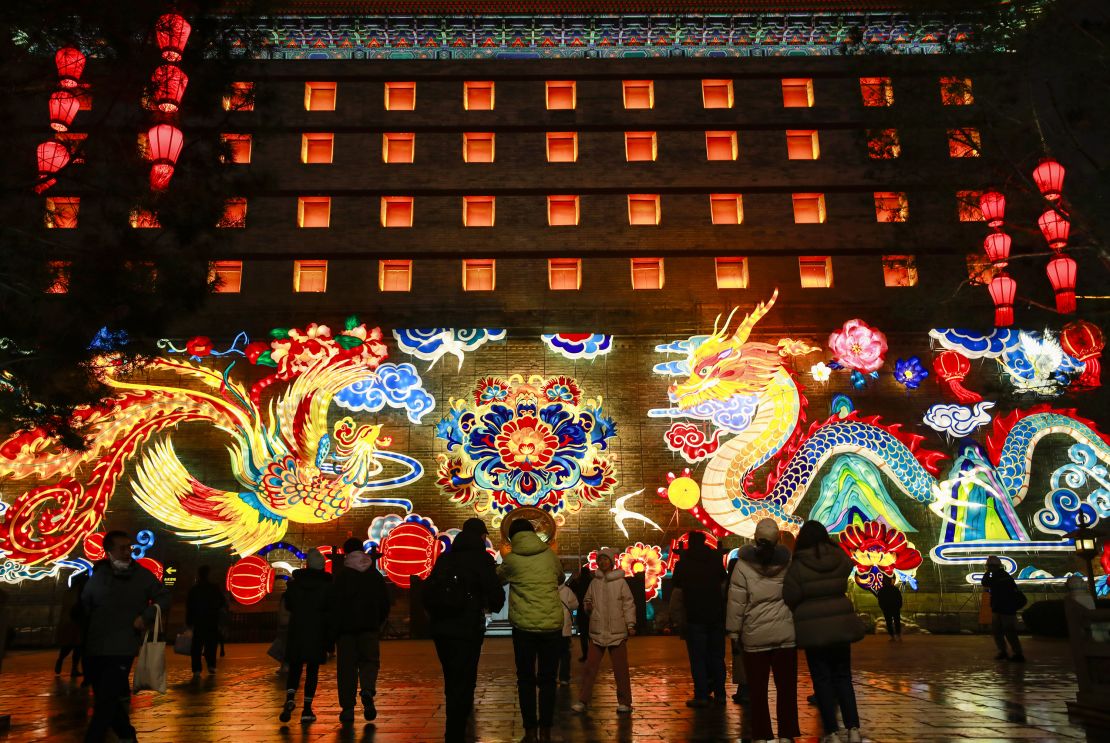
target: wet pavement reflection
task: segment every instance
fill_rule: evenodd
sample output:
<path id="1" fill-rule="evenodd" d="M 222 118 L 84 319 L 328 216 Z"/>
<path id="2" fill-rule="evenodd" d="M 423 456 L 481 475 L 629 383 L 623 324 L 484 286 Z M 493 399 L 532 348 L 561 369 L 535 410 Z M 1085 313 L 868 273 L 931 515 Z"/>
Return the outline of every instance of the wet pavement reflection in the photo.
<path id="1" fill-rule="evenodd" d="M 1110 741 L 1110 730 L 1087 729 L 1068 719 L 1065 702 L 1075 696 L 1075 683 L 1066 642 L 1028 639 L 1024 666 L 993 661 L 994 647 L 989 637 L 915 635 L 898 644 L 873 636 L 854 647 L 857 693 L 865 738 L 874 741 Z M 308 725 L 278 722 L 284 684 L 264 645 L 230 645 L 216 675 L 192 681 L 187 658 L 169 655 L 167 694 L 141 693 L 132 700 L 132 718 L 142 743 L 193 741 L 368 741 L 396 743 L 443 740 L 442 676 L 430 641 L 396 641 L 383 644 L 376 722 L 339 725 L 333 663 L 321 669 L 321 687 L 314 705 L 319 721 Z M 569 741 L 713 741 L 740 740 L 745 716 L 739 705 L 694 710 L 684 705 L 692 693 L 684 646 L 678 638 L 646 637 L 632 640 L 630 656 L 635 712 L 630 716 L 617 716 L 615 692 L 607 666 L 603 667 L 589 714 L 575 716 L 570 710 L 577 684 L 559 688 L 556 740 Z M 79 684 L 53 674 L 53 652 L 16 652 L 5 658 L 0 689 L 0 712 L 12 715 L 12 729 L 2 741 L 74 741 L 82 738 L 91 697 Z M 492 743 L 519 740 L 523 733 L 518 713 L 511 641 L 506 638 L 487 639 L 479 676 L 475 728 L 478 740 Z M 804 703 L 799 715 L 805 741 L 818 740 L 819 724 L 815 708 Z M 812 691 L 803 660 L 800 664 L 799 700 Z"/>

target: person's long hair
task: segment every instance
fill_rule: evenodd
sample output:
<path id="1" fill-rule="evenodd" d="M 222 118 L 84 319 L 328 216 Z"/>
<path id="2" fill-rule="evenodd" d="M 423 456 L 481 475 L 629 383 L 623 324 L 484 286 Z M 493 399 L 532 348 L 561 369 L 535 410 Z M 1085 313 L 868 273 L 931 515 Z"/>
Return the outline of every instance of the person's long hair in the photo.
<path id="1" fill-rule="evenodd" d="M 823 547 L 827 546 L 832 548 L 836 548 L 825 526 L 818 521 L 805 521 L 798 534 L 795 545 L 795 553 L 808 549 L 813 548 L 816 554 L 820 555 Z"/>

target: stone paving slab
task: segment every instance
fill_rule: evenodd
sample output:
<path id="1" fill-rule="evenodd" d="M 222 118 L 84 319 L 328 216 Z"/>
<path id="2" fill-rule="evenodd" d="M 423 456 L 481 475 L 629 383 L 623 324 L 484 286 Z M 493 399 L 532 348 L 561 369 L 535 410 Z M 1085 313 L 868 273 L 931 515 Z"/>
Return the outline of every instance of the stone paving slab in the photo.
<path id="1" fill-rule="evenodd" d="M 1087 729 L 1068 719 L 1065 703 L 1075 695 L 1075 682 L 1065 642 L 1027 639 L 1027 665 L 995 663 L 993 643 L 986 637 L 916 635 L 899 644 L 872 636 L 854 647 L 857 693 L 865 738 L 878 743 L 913 741 L 999 741 L 1110 741 L 1110 730 Z M 442 676 L 430 641 L 395 641 L 383 644 L 377 721 L 340 726 L 332 665 L 323 668 L 315 707 L 317 723 L 283 725 L 276 719 L 284 696 L 282 680 L 262 645 L 230 645 L 216 676 L 192 682 L 187 658 L 169 655 L 167 694 L 142 693 L 134 698 L 132 717 L 142 743 L 180 743 L 184 741 L 359 741 L 393 743 L 442 740 L 443 725 Z M 607 666 L 603 667 L 589 714 L 577 717 L 569 710 L 577 684 L 559 689 L 557 737 L 569 743 L 620 741 L 729 741 L 746 735 L 744 711 L 737 705 L 693 711 L 683 704 L 692 694 L 684 645 L 676 637 L 633 638 L 630 653 L 635 712 L 629 717 L 617 716 L 615 692 Z M 52 676 L 52 652 L 11 653 L 4 663 L 0 693 L 0 713 L 12 714 L 12 729 L 1 741 L 80 741 L 91 697 L 66 677 Z M 482 743 L 507 743 L 524 735 L 517 708 L 511 640 L 491 637 L 485 643 L 476 698 L 476 731 Z M 820 724 L 815 709 L 803 702 L 799 717 L 805 741 L 816 741 Z M 812 689 L 802 660 L 798 693 L 803 701 Z"/>

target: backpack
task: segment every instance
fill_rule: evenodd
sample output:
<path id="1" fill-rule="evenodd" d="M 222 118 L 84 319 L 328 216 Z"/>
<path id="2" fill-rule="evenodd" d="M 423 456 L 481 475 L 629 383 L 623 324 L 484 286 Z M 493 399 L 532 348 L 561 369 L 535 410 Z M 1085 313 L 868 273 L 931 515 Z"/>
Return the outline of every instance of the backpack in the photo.
<path id="1" fill-rule="evenodd" d="M 452 560 L 450 564 L 442 564 L 443 568 L 432 573 L 422 586 L 422 597 L 424 608 L 432 617 L 445 618 L 461 616 L 469 606 L 472 597 L 469 582 Z"/>

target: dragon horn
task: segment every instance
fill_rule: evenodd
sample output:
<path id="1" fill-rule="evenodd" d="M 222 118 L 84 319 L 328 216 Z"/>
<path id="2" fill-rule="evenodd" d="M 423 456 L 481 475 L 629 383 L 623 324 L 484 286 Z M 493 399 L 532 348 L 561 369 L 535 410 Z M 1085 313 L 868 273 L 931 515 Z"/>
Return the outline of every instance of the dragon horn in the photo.
<path id="1" fill-rule="evenodd" d="M 717 322 L 720 318 L 720 314 L 715 321 L 713 337 L 716 338 L 724 338 L 728 327 L 731 323 L 733 317 L 739 308 L 735 306 L 730 312 L 724 324 L 720 329 L 719 334 L 717 328 Z"/>
<path id="2" fill-rule="evenodd" d="M 734 335 L 734 339 L 742 343 L 747 341 L 748 336 L 755 325 L 762 317 L 768 313 L 773 306 L 778 296 L 778 289 L 776 288 L 771 297 L 767 302 L 760 302 L 738 327 Z"/>

